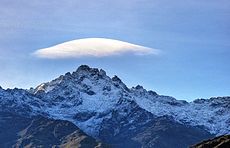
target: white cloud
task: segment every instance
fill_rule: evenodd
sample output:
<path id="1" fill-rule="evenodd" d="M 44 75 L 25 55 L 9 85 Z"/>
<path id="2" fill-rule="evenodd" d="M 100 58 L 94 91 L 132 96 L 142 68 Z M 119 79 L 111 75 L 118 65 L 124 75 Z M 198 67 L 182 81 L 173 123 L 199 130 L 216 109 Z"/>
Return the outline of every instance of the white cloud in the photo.
<path id="1" fill-rule="evenodd" d="M 56 45 L 48 48 L 40 49 L 32 53 L 38 57 L 45 58 L 50 58 L 54 59 L 61 58 L 76 58 L 85 56 L 100 57 L 115 55 L 118 55 L 126 53 L 130 53 L 138 55 L 153 54 L 157 54 L 159 50 L 133 44 L 130 43 L 117 40 L 102 38 L 87 38 L 83 39 L 75 40 Z"/>

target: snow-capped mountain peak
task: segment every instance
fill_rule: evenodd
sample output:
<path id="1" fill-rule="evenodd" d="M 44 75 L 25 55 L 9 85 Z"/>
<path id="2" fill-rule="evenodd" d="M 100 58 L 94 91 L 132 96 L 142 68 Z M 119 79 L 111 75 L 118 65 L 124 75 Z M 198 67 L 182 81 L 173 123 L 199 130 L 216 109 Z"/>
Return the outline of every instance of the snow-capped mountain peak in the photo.
<path id="1" fill-rule="evenodd" d="M 38 114 L 42 113 L 52 118 L 68 120 L 75 124 L 88 134 L 97 137 L 104 122 L 108 122 L 112 118 L 128 118 L 129 114 L 128 113 L 129 110 L 138 110 L 137 112 L 146 112 L 153 114 L 150 116 L 159 117 L 167 116 L 181 124 L 203 127 L 208 131 L 217 135 L 230 133 L 230 129 L 229 125 L 230 121 L 230 97 L 218 98 L 212 98 L 208 100 L 196 100 L 193 102 L 188 102 L 181 100 L 177 100 L 173 97 L 160 95 L 151 90 L 147 90 L 143 87 L 139 85 L 135 87 L 129 88 L 125 85 L 119 77 L 115 76 L 111 78 L 107 76 L 105 71 L 90 67 L 86 65 L 82 65 L 75 71 L 71 73 L 69 72 L 47 83 L 43 83 L 34 89 L 28 91 L 20 90 L 5 91 L 0 88 L 0 99 L 4 99 L 1 104 L 7 100 L 12 100 L 21 108 L 26 104 L 33 112 Z M 26 98 L 26 101 L 17 104 L 20 100 Z M 113 116 L 116 112 L 117 116 Z M 136 127 L 132 124 L 132 128 Z M 116 133 L 121 129 L 117 129 Z M 24 98 L 19 96 L 26 96 Z M 137 115 L 138 117 L 141 113 Z"/>

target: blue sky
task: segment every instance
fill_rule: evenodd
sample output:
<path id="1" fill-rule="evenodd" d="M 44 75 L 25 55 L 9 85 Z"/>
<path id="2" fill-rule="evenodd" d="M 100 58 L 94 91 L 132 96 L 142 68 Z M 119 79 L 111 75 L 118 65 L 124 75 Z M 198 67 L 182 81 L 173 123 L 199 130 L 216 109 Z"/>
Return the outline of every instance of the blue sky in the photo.
<path id="1" fill-rule="evenodd" d="M 58 76 L 66 72 L 75 70 L 80 64 L 87 64 L 93 67 L 103 68 L 110 76 L 117 75 L 130 87 L 139 84 L 144 86 L 145 88 L 157 91 L 159 94 L 170 95 L 180 99 L 192 100 L 198 98 L 208 98 L 212 96 L 224 96 L 229 95 L 230 89 L 230 27 L 230 1 L 226 0 L 144 0 L 118 0 L 114 1 L 106 0 L 99 0 L 95 1 L 91 0 L 52 0 L 48 1 L 42 0 L 22 0 L 18 1 L 12 0 L 0 0 L 0 7 L 0 85 L 4 88 L 15 88 L 13 87 L 25 88 L 34 87 L 43 82 L 49 81 Z M 161 50 L 161 54 L 157 55 L 149 55 L 139 56 L 126 54 L 118 56 L 110 56 L 97 58 L 93 57 L 84 57 L 73 59 L 45 59 L 36 57 L 31 54 L 38 49 L 49 47 L 61 43 L 72 40 L 92 37 L 111 38 Z"/>

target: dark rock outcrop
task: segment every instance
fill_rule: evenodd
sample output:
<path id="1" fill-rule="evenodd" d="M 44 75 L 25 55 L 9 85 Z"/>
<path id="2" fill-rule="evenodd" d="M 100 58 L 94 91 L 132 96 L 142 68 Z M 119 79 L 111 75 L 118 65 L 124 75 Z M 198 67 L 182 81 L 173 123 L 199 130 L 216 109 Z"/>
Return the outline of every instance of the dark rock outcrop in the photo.
<path id="1" fill-rule="evenodd" d="M 220 136 L 213 139 L 206 140 L 202 142 L 192 146 L 189 148 L 229 148 L 230 146 L 230 135 L 222 135 L 224 136 Z"/>

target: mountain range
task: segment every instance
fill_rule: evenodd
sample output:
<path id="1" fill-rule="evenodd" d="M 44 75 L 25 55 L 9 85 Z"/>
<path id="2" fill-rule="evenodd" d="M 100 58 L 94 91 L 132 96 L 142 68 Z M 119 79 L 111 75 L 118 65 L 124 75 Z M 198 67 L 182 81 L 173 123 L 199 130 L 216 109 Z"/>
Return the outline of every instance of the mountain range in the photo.
<path id="1" fill-rule="evenodd" d="M 137 148 L 141 147 L 146 148 L 182 148 L 187 147 L 203 140 L 222 135 L 230 134 L 230 97 L 215 97 L 208 99 L 197 99 L 191 102 L 183 100 L 178 100 L 170 96 L 159 95 L 154 91 L 145 89 L 140 85 L 130 88 L 127 87 L 118 76 L 109 77 L 104 70 L 90 67 L 86 65 L 81 65 L 77 70 L 71 73 L 69 72 L 49 82 L 43 83 L 34 88 L 28 89 L 4 89 L 0 87 L 0 147 L 98 147 Z"/>

